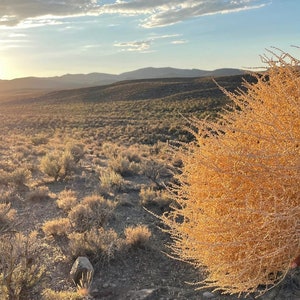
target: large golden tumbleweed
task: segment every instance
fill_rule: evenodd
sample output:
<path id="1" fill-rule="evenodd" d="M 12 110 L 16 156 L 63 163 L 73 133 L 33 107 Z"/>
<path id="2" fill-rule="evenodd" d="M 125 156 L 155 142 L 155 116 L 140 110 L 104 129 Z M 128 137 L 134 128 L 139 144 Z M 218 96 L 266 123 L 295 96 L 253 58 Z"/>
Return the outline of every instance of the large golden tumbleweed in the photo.
<path id="1" fill-rule="evenodd" d="M 173 196 L 177 204 L 169 214 L 165 214 L 162 218 L 173 238 L 172 250 L 174 256 L 191 263 L 198 268 L 207 270 L 207 277 L 202 283 L 206 287 L 213 287 L 227 293 L 250 293 L 256 291 L 259 286 L 269 287 L 278 282 L 284 277 L 293 261 L 300 253 L 300 95 L 300 74 L 299 61 L 287 53 L 280 52 L 279 55 L 272 53 L 273 59 L 265 59 L 268 66 L 266 72 L 256 76 L 256 83 L 243 82 L 245 88 L 234 93 L 224 92 L 234 101 L 234 107 L 221 115 L 216 123 L 205 120 L 193 120 L 195 141 L 180 148 L 179 151 L 183 164 L 182 172 L 176 177 L 179 184 L 173 187 Z"/>

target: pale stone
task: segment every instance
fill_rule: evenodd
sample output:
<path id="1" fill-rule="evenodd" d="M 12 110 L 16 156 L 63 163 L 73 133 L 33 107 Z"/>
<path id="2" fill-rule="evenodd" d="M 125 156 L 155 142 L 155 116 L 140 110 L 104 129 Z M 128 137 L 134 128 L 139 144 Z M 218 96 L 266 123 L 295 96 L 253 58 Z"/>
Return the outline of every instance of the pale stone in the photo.
<path id="1" fill-rule="evenodd" d="M 89 278 L 91 283 L 93 278 L 94 270 L 93 266 L 92 265 L 87 257 L 78 257 L 74 263 L 71 269 L 70 274 L 71 279 L 73 280 L 76 285 L 79 284 L 80 284 L 80 280 L 83 278 Z"/>

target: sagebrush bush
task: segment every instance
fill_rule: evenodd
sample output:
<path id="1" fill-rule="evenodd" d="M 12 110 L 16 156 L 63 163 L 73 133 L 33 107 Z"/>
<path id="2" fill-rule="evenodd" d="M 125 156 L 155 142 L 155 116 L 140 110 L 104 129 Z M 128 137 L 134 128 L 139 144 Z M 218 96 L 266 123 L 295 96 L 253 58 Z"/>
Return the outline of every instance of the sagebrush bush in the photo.
<path id="1" fill-rule="evenodd" d="M 87 256 L 94 261 L 98 261 L 99 259 L 106 260 L 111 260 L 115 255 L 121 248 L 123 244 L 123 240 L 119 238 L 117 234 L 113 229 L 106 230 L 101 227 L 99 228 L 93 228 L 90 230 L 82 233 L 76 232 L 71 233 L 68 235 L 70 251 L 73 257 L 83 256 Z"/>
<path id="2" fill-rule="evenodd" d="M 16 210 L 11 208 L 11 204 L 9 203 L 0 203 L 0 235 L 13 230 L 15 225 Z"/>
<path id="3" fill-rule="evenodd" d="M 81 203 L 80 203 L 75 206 L 69 211 L 68 216 L 70 220 L 73 227 L 82 232 L 91 229 L 92 227 L 96 227 L 103 226 L 111 215 L 116 205 L 112 201 L 104 199 L 102 196 L 95 195 L 91 196 L 88 196 L 83 199 Z"/>
<path id="4" fill-rule="evenodd" d="M 1 170 L 0 171 L 0 185 L 18 187 L 16 188 L 22 187 L 27 183 L 31 176 L 31 172 L 28 169 L 20 167 L 21 168 L 15 168 L 12 172 Z"/>
<path id="5" fill-rule="evenodd" d="M 138 225 L 136 226 L 132 226 L 126 227 L 124 231 L 125 237 L 125 244 L 130 247 L 144 247 L 148 245 L 149 240 L 151 236 L 151 232 L 146 225 Z"/>
<path id="6" fill-rule="evenodd" d="M 53 219 L 45 222 L 42 227 L 43 232 L 44 230 L 45 235 L 50 236 L 50 235 L 55 236 L 64 236 L 68 234 L 71 230 L 71 224 L 69 219 L 67 218 L 56 218 L 58 219 Z"/>
<path id="7" fill-rule="evenodd" d="M 78 202 L 77 195 L 75 191 L 71 190 L 65 190 L 61 192 L 60 192 L 58 196 L 58 198 L 56 202 L 58 207 L 62 209 L 66 212 L 67 212 L 73 208 Z"/>
<path id="8" fill-rule="evenodd" d="M 208 272 L 207 278 L 202 282 L 206 287 L 213 287 L 227 293 L 255 292 L 260 285 L 269 287 L 284 277 L 288 270 L 291 262 L 300 252 L 300 171 L 299 167 L 300 147 L 300 84 L 299 61 L 285 53 L 279 55 L 273 54 L 276 60 L 266 60 L 268 67 L 267 71 L 260 75 L 255 75 L 257 83 L 244 83 L 246 90 L 239 90 L 235 93 L 225 92 L 236 105 L 227 112 L 222 114 L 217 122 L 213 123 L 206 120 L 192 120 L 196 142 L 188 144 L 181 148 L 179 153 L 183 163 L 182 174 L 175 175 L 180 184 L 174 187 L 174 199 L 178 204 L 170 214 L 165 214 L 162 219 L 169 228 L 174 241 L 171 247 L 175 255 L 199 268 L 205 267 Z"/>
<path id="9" fill-rule="evenodd" d="M 24 186 L 28 181 L 31 176 L 31 172 L 28 169 L 24 168 L 18 168 L 12 172 L 10 176 L 10 182 L 13 186 L 20 187 Z"/>
<path id="10" fill-rule="evenodd" d="M 166 208 L 171 204 L 172 200 L 168 192 L 159 190 L 156 190 L 150 187 L 146 188 L 141 188 L 140 193 L 139 193 L 141 205 L 148 207 L 151 206 L 157 206 L 162 209 Z"/>
<path id="11" fill-rule="evenodd" d="M 55 182 L 59 179 L 63 180 L 68 176 L 72 174 L 76 167 L 76 163 L 82 158 L 83 154 L 79 145 L 68 144 L 64 151 L 58 151 L 58 150 L 48 153 L 41 159 L 40 164 L 40 168 L 42 172 L 49 176 L 54 178 Z"/>
<path id="12" fill-rule="evenodd" d="M 38 286 L 45 277 L 46 272 L 41 259 L 40 253 L 42 253 L 43 249 L 37 238 L 37 232 L 31 232 L 27 237 L 21 233 L 18 233 L 7 235 L 0 237 L 0 293 L 1 299 L 9 299 L 24 300 L 31 299 L 36 292 L 35 288 Z"/>
<path id="13" fill-rule="evenodd" d="M 102 170 L 100 173 L 100 178 L 99 176 L 100 182 L 100 187 L 103 192 L 120 191 L 125 188 L 125 182 L 122 176 L 118 173 L 111 169 L 107 169 L 109 170 Z"/>
<path id="14" fill-rule="evenodd" d="M 62 170 L 62 165 L 60 160 L 61 154 L 57 152 L 53 152 L 55 153 L 49 153 L 44 156 L 41 160 L 40 165 L 41 171 L 45 173 L 47 175 L 54 178 L 55 182 L 56 181 L 59 179 L 61 168 Z"/>

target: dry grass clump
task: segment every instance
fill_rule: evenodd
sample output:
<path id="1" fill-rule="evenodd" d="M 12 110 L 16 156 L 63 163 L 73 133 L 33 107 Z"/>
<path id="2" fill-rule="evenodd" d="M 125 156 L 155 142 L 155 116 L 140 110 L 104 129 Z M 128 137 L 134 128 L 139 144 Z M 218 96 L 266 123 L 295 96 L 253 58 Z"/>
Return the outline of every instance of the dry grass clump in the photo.
<path id="1" fill-rule="evenodd" d="M 94 261 L 98 261 L 99 259 L 110 260 L 114 257 L 117 252 L 122 248 L 123 242 L 118 236 L 116 232 L 112 229 L 106 230 L 101 227 L 99 228 L 94 228 L 88 231 L 82 233 L 76 232 L 71 233 L 68 235 L 70 251 L 73 257 L 83 256 L 87 256 Z"/>
<path id="2" fill-rule="evenodd" d="M 100 187 L 103 192 L 120 191 L 124 189 L 125 187 L 125 181 L 122 176 L 118 173 L 111 169 L 107 169 L 105 170 L 101 170 L 99 180 L 100 178 Z"/>
<path id="3" fill-rule="evenodd" d="M 85 295 L 82 295 L 76 291 L 55 291 L 51 289 L 45 289 L 42 294 L 43 300 L 83 300 Z"/>
<path id="4" fill-rule="evenodd" d="M 67 218 L 56 218 L 58 219 L 53 219 L 45 222 L 42 227 L 42 229 L 47 236 L 64 236 L 68 234 L 71 230 L 71 224 L 69 219 Z"/>
<path id="5" fill-rule="evenodd" d="M 141 205 L 148 207 L 153 206 L 157 206 L 162 209 L 168 208 L 172 201 L 170 194 L 166 191 L 156 190 L 151 187 L 147 187 L 141 189 L 139 194 L 140 198 Z"/>
<path id="6" fill-rule="evenodd" d="M 84 198 L 82 202 L 78 204 L 70 210 L 68 216 L 70 220 L 73 227 L 82 232 L 88 230 L 89 230 L 93 227 L 99 227 L 103 226 L 111 215 L 116 205 L 112 201 L 104 199 L 102 196 L 96 195 L 88 196 Z"/>
<path id="7" fill-rule="evenodd" d="M 132 161 L 129 160 L 126 156 L 120 155 L 118 156 L 110 159 L 108 163 L 108 167 L 112 170 L 118 173 L 122 176 L 129 176 L 133 174 L 137 174 L 140 170 L 141 168 L 139 163 Z"/>
<path id="8" fill-rule="evenodd" d="M 104 142 L 102 145 L 102 153 L 108 158 L 113 158 L 117 157 L 120 152 L 120 148 L 117 144 L 110 142 Z"/>
<path id="9" fill-rule="evenodd" d="M 78 202 L 77 195 L 75 191 L 69 190 L 65 190 L 61 192 L 60 192 L 58 196 L 58 198 L 56 202 L 58 207 L 62 209 L 66 212 L 70 211 Z"/>
<path id="10" fill-rule="evenodd" d="M 132 226 L 126 227 L 124 231 L 125 237 L 125 244 L 130 247 L 134 247 L 143 248 L 147 246 L 149 242 L 149 240 L 151 236 L 151 232 L 146 225 L 138 225 L 136 226 Z"/>
<path id="11" fill-rule="evenodd" d="M 160 161 L 157 161 L 153 159 L 150 159 L 145 161 L 142 165 L 142 173 L 151 180 L 154 185 L 158 188 L 164 188 L 164 185 L 163 178 L 169 177 L 171 175 L 165 164 Z"/>
<path id="12" fill-rule="evenodd" d="M 10 231 L 13 230 L 15 223 L 16 211 L 15 209 L 11 209 L 11 204 L 9 203 L 0 203 L 0 235 Z"/>
<path id="13" fill-rule="evenodd" d="M 22 187 L 27 184 L 31 176 L 31 172 L 28 169 L 20 167 L 16 167 L 12 172 L 3 170 L 0 170 L 0 185 L 7 186 L 12 186 L 18 188 Z"/>
<path id="14" fill-rule="evenodd" d="M 47 144 L 49 139 L 48 138 L 48 137 L 42 134 L 38 134 L 34 135 L 31 139 L 32 144 L 35 146 L 44 145 L 42 144 Z"/>
<path id="15" fill-rule="evenodd" d="M 49 194 L 50 192 L 48 187 L 46 186 L 40 186 L 29 192 L 28 192 L 26 197 L 27 201 L 36 202 L 44 201 L 49 199 L 50 198 Z"/>
<path id="16" fill-rule="evenodd" d="M 244 83 L 247 91 L 240 90 L 234 94 L 226 92 L 236 105 L 230 112 L 224 113 L 216 124 L 207 121 L 193 120 L 193 125 L 198 129 L 194 133 L 197 142 L 184 145 L 180 152 L 183 163 L 182 174 L 175 175 L 180 184 L 174 187 L 174 199 L 178 204 L 171 213 L 164 215 L 163 220 L 169 227 L 174 240 L 172 247 L 175 255 L 199 268 L 205 267 L 208 272 L 207 278 L 202 283 L 206 286 L 221 290 L 226 293 L 254 293 L 260 285 L 268 287 L 280 281 L 286 274 L 289 269 L 291 261 L 300 253 L 299 235 L 300 225 L 300 171 L 299 167 L 300 147 L 300 84 L 299 61 L 287 54 L 283 53 L 279 55 L 273 54 L 276 60 L 266 60 L 269 68 L 265 74 L 256 77 L 257 83 Z"/>
<path id="17" fill-rule="evenodd" d="M 17 196 L 13 188 L 0 188 L 0 203 L 7 203 L 11 202 L 17 198 Z"/>
<path id="18" fill-rule="evenodd" d="M 31 172 L 27 169 L 20 167 L 22 168 L 16 168 L 18 169 L 14 170 L 10 176 L 10 181 L 13 186 L 20 187 L 24 186 L 27 183 L 31 176 Z"/>
<path id="19" fill-rule="evenodd" d="M 32 299 L 32 297 L 36 291 L 34 290 L 39 286 L 45 275 L 45 268 L 40 258 L 40 253 L 42 252 L 42 248 L 37 238 L 37 232 L 33 232 L 26 236 L 20 233 L 5 235 L 0 238 L 0 293 L 1 299 L 16 299 L 21 300 Z"/>

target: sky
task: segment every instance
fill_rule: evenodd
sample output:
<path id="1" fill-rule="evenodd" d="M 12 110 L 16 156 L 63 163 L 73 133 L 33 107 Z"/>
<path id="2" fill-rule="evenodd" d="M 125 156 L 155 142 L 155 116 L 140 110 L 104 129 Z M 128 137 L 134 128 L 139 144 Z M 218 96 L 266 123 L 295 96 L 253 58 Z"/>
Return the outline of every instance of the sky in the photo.
<path id="1" fill-rule="evenodd" d="M 8 79 L 32 76 L 44 77 L 57 76 L 69 73 L 74 74 L 95 72 L 117 74 L 146 67 L 169 67 L 189 69 L 213 70 L 219 68 L 249 68 L 263 66 L 259 55 L 273 56 L 269 51 L 274 46 L 299 58 L 300 49 L 293 46 L 300 46 L 300 0 L 294 0 L 123 0 L 0 0 L 0 79 Z"/>

